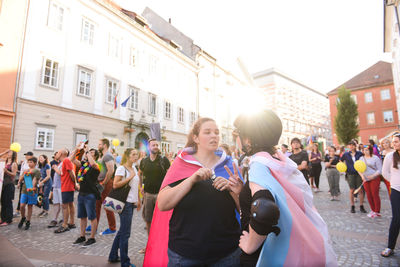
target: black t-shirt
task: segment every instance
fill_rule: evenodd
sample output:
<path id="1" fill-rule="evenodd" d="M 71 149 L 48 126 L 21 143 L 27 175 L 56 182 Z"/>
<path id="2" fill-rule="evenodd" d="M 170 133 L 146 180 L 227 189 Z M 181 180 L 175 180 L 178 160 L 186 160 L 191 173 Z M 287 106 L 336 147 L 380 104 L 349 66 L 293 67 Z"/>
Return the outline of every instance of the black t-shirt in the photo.
<path id="1" fill-rule="evenodd" d="M 140 163 L 139 169 L 140 169 L 144 176 L 143 182 L 144 184 L 144 191 L 151 194 L 156 194 L 158 193 L 162 183 L 165 175 L 167 171 L 170 166 L 169 160 L 165 157 L 157 156 L 153 162 L 149 157 L 144 158 Z"/>
<path id="2" fill-rule="evenodd" d="M 337 165 L 339 161 L 339 156 L 335 155 L 333 161 L 332 159 L 331 165 Z M 331 158 L 328 154 L 325 156 L 325 162 L 329 162 Z M 333 168 L 335 167 L 330 167 Z"/>
<path id="3" fill-rule="evenodd" d="M 84 195 L 93 194 L 97 195 L 98 191 L 96 187 L 97 179 L 100 172 L 98 169 L 91 167 L 90 166 L 86 174 L 83 174 L 83 180 L 79 182 L 80 186 L 79 194 Z M 87 162 L 83 161 L 81 162 L 82 166 Z M 79 179 L 78 176 L 77 179 Z"/>
<path id="4" fill-rule="evenodd" d="M 247 181 L 242 190 L 239 197 L 240 204 L 241 210 L 241 221 L 242 231 L 249 231 L 249 225 L 251 217 L 251 212 L 250 212 L 252 200 L 252 196 L 250 187 L 249 186 L 249 181 Z M 240 260 L 241 264 L 245 266 L 256 266 L 259 256 L 260 253 L 263 246 L 262 244 L 253 254 L 248 254 L 243 251 L 242 252 Z"/>
<path id="5" fill-rule="evenodd" d="M 169 226 L 169 249 L 184 257 L 210 262 L 210 263 L 222 258 L 232 253 L 237 249 L 241 232 L 239 224 L 236 218 L 235 207 L 235 203 L 228 191 L 219 191 L 214 188 L 211 180 L 205 180 L 195 184 L 186 196 L 185 195 L 174 209 Z M 184 180 L 179 181 L 169 185 L 172 188 Z"/>
<path id="6" fill-rule="evenodd" d="M 299 166 L 303 161 L 306 161 L 308 166 L 309 160 L 308 155 L 306 151 L 302 150 L 301 152 L 296 154 L 293 153 L 288 157 L 292 160 Z M 301 170 L 301 171 L 306 179 L 308 179 L 308 171 L 305 169 Z"/>

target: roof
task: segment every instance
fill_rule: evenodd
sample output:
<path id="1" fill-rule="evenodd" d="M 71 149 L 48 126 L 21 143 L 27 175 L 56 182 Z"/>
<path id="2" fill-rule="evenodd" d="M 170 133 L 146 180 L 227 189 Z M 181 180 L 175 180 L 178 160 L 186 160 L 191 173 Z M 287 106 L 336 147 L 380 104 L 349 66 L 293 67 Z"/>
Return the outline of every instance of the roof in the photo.
<path id="1" fill-rule="evenodd" d="M 328 96 L 312 88 L 305 85 L 286 74 L 280 71 L 275 68 L 271 68 L 269 69 L 255 73 L 252 75 L 254 79 L 256 79 L 265 76 L 276 74 L 299 85 L 311 91 L 324 97 L 326 97 Z"/>
<path id="2" fill-rule="evenodd" d="M 390 84 L 393 83 L 393 77 L 391 63 L 380 61 L 375 64 L 352 78 L 328 93 L 328 95 L 336 94 L 339 88 L 344 87 L 350 90 L 354 90 L 373 87 Z"/>

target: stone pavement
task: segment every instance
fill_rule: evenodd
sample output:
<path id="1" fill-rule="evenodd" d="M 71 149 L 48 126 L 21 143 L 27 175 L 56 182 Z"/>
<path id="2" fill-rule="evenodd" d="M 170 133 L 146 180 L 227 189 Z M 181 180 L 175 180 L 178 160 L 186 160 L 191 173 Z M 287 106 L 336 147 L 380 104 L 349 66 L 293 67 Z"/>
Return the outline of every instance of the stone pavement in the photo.
<path id="1" fill-rule="evenodd" d="M 348 187 L 342 175 L 340 182 L 342 194 L 339 201 L 330 201 L 326 176 L 322 172 L 321 181 L 322 192 L 314 193 L 314 204 L 328 225 L 334 249 L 337 254 L 339 266 L 400 266 L 400 248 L 396 246 L 399 253 L 390 258 L 384 258 L 379 255 L 380 251 L 386 247 L 388 231 L 391 215 L 390 204 L 386 190 L 382 182 L 380 193 L 382 201 L 382 217 L 372 219 L 359 212 L 358 203 L 357 204 L 357 213 L 351 215 L 348 198 Z M 79 220 L 75 220 L 78 228 L 62 234 L 54 234 L 52 229 L 46 227 L 51 218 L 40 218 L 33 216 L 31 229 L 27 231 L 17 229 L 18 217 L 12 225 L 0 228 L 0 266 L 49 266 L 119 266 L 119 264 L 107 264 L 107 258 L 114 236 L 96 236 L 97 243 L 87 248 L 72 246 L 73 241 L 79 236 Z M 147 237 L 144 223 L 141 217 L 141 212 L 135 212 L 132 225 L 132 231 L 129 244 L 129 253 L 132 263 L 138 266 L 142 266 L 143 256 L 137 252 L 146 245 Z M 103 211 L 100 223 L 100 231 L 107 228 L 106 218 Z M 39 210 L 35 207 L 34 215 L 39 214 Z M 369 212 L 369 206 L 366 201 L 365 206 Z"/>

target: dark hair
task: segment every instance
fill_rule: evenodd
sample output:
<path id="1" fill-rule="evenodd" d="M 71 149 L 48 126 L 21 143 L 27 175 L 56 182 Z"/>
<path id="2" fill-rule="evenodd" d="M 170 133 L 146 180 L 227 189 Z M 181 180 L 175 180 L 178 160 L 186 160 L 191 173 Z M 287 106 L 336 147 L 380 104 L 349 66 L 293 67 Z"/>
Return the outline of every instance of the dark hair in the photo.
<path id="1" fill-rule="evenodd" d="M 373 146 L 371 145 L 366 146 L 368 145 L 366 145 L 362 148 L 368 148 L 368 150 L 370 154 L 371 158 L 374 154 L 373 151 Z"/>
<path id="2" fill-rule="evenodd" d="M 246 151 L 246 153 L 253 154 L 263 151 L 270 153 L 271 155 L 275 153 L 276 149 L 275 147 L 278 143 L 282 133 L 282 123 L 279 117 L 271 110 L 264 110 L 253 115 L 247 115 L 243 114 L 238 116 L 235 121 L 234 124 L 238 132 L 241 139 L 248 138 L 250 142 L 251 146 L 251 151 Z"/>
<path id="3" fill-rule="evenodd" d="M 290 144 L 292 145 L 293 142 L 298 142 L 300 144 L 300 148 L 303 149 L 304 148 L 302 142 L 301 144 L 301 140 L 299 138 L 295 137 L 292 139 L 291 140 Z"/>
<path id="4" fill-rule="evenodd" d="M 395 152 L 393 154 L 393 168 L 398 169 L 398 165 L 400 162 L 400 156 L 399 151 L 395 150 Z M 393 136 L 393 138 L 396 137 L 399 139 L 400 139 L 400 135 L 398 134 L 397 134 Z"/>
<path id="5" fill-rule="evenodd" d="M 157 141 L 157 139 L 155 138 L 152 138 L 148 139 L 148 144 L 149 144 L 153 141 Z"/>
<path id="6" fill-rule="evenodd" d="M 210 121 L 214 122 L 216 121 L 210 118 L 204 117 L 205 118 L 200 118 L 193 124 L 192 128 L 189 133 L 187 138 L 187 142 L 185 146 L 186 147 L 193 147 L 196 151 L 197 149 L 197 145 L 194 140 L 194 136 L 198 136 L 199 135 L 201 126 L 206 122 Z"/>
<path id="7" fill-rule="evenodd" d="M 33 156 L 33 157 L 27 160 L 27 162 L 31 161 L 35 164 L 37 164 L 37 160 L 38 161 L 36 157 Z"/>
<path id="8" fill-rule="evenodd" d="M 280 145 L 284 147 L 287 149 L 288 149 L 288 145 L 284 144 Z"/>
<path id="9" fill-rule="evenodd" d="M 337 150 L 335 146 L 331 145 L 333 146 L 330 146 L 330 148 L 334 149 L 335 152 Z"/>
<path id="10" fill-rule="evenodd" d="M 357 147 L 357 145 L 355 141 L 354 140 L 350 140 L 352 141 L 348 142 L 348 145 L 353 145 Z"/>
<path id="11" fill-rule="evenodd" d="M 221 144 L 220 147 L 222 147 L 225 151 L 228 156 L 232 156 L 232 153 L 228 145 L 226 144 Z"/>
<path id="12" fill-rule="evenodd" d="M 99 140 L 104 144 L 102 145 L 106 145 L 108 149 L 110 146 L 110 141 L 106 138 L 104 138 Z"/>
<path id="13" fill-rule="evenodd" d="M 38 157 L 42 156 L 44 159 L 43 165 L 40 161 L 39 159 L 38 167 L 41 168 L 45 167 L 47 163 L 48 165 L 48 162 L 49 164 L 47 155 L 43 154 Z"/>
<path id="14" fill-rule="evenodd" d="M 375 143 L 373 139 L 369 139 L 369 143 L 373 146 L 375 145 Z"/>
<path id="15" fill-rule="evenodd" d="M 313 145 L 311 149 L 312 152 L 314 152 L 314 148 L 316 147 L 317 153 L 320 153 L 318 144 L 317 143 L 313 143 Z"/>
<path id="16" fill-rule="evenodd" d="M 93 148 L 88 151 L 91 151 L 89 152 L 94 151 L 94 160 L 97 161 L 100 155 L 98 150 L 97 150 Z"/>
<path id="17" fill-rule="evenodd" d="M 11 164 L 15 162 L 16 164 L 17 160 L 17 152 L 11 150 L 12 152 L 11 160 Z M 8 157 L 6 161 L 7 163 L 8 161 Z"/>

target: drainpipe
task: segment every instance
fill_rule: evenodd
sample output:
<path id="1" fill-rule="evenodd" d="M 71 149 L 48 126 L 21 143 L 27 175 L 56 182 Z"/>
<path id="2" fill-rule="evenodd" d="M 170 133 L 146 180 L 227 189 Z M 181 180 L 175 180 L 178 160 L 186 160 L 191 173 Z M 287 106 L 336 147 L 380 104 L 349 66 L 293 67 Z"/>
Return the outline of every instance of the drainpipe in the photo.
<path id="1" fill-rule="evenodd" d="M 19 88 L 21 76 L 21 73 L 22 65 L 24 48 L 26 35 L 26 31 L 29 12 L 30 4 L 30 0 L 27 0 L 27 3 L 25 15 L 25 21 L 23 27 L 22 39 L 22 43 L 20 49 L 20 54 L 17 74 L 14 98 L 13 105 L 13 110 L 14 114 L 12 122 L 12 127 L 11 138 L 10 142 L 12 143 L 14 141 L 15 127 L 17 112 L 17 101 L 19 93 Z"/>

